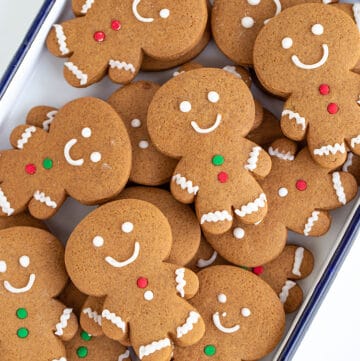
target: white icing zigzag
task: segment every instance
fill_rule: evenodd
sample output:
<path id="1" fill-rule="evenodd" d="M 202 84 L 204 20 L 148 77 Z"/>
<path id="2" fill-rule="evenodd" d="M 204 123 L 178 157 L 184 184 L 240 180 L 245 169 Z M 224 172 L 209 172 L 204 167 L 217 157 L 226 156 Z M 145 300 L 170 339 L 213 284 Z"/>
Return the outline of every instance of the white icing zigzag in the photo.
<path id="1" fill-rule="evenodd" d="M 224 70 L 233 75 L 241 79 L 242 77 L 240 73 L 238 73 L 235 66 L 227 65 L 228 66 L 224 66 L 223 69 Z"/>
<path id="2" fill-rule="evenodd" d="M 349 168 L 351 167 L 353 163 L 353 159 L 354 155 L 351 151 L 350 153 L 349 151 L 347 159 L 344 165 L 343 166 L 342 170 L 345 172 L 349 172 Z"/>
<path id="3" fill-rule="evenodd" d="M 12 208 L 11 207 L 10 203 L 7 199 L 7 198 L 3 192 L 1 188 L 0 189 L 0 205 L 2 212 L 10 216 L 14 213 L 15 210 Z"/>
<path id="4" fill-rule="evenodd" d="M 193 330 L 193 325 L 197 323 L 200 318 L 200 316 L 197 312 L 193 311 L 192 310 L 189 314 L 188 318 L 187 318 L 185 323 L 181 326 L 177 327 L 177 338 L 181 338 L 192 330 Z"/>
<path id="5" fill-rule="evenodd" d="M 358 136 L 351 139 L 351 147 L 354 148 L 355 148 L 355 146 L 360 144 L 360 135 L 358 135 Z"/>
<path id="6" fill-rule="evenodd" d="M 105 309 L 102 313 L 102 318 L 104 318 L 110 321 L 111 322 L 125 333 L 126 326 L 125 322 L 121 319 L 122 318 L 118 316 L 117 317 L 115 313 L 111 313 L 109 310 Z"/>
<path id="7" fill-rule="evenodd" d="M 353 9 L 354 18 L 356 22 L 357 26 L 360 32 L 360 5 L 359 3 L 355 3 L 353 6 L 352 11 Z"/>
<path id="8" fill-rule="evenodd" d="M 193 184 L 191 180 L 188 180 L 180 174 L 175 174 L 172 179 L 176 184 L 180 186 L 182 190 L 187 190 L 189 194 L 193 194 L 195 195 L 197 194 L 199 190 L 199 186 L 193 186 Z"/>
<path id="9" fill-rule="evenodd" d="M 53 26 L 55 29 L 55 33 L 57 38 L 58 46 L 59 44 L 59 49 L 62 55 L 65 55 L 70 53 L 70 50 L 68 49 L 66 41 L 67 37 L 66 37 L 62 26 L 57 24 L 54 24 Z"/>
<path id="10" fill-rule="evenodd" d="M 109 64 L 112 69 L 116 68 L 120 70 L 130 71 L 131 73 L 135 73 L 135 68 L 133 64 L 119 61 L 115 60 L 110 60 Z"/>
<path id="11" fill-rule="evenodd" d="M 273 149 L 272 147 L 269 147 L 269 151 L 268 149 L 269 155 L 274 156 L 278 158 L 283 160 L 292 161 L 295 159 L 294 155 L 291 154 L 290 151 L 286 153 L 281 152 L 277 149 Z"/>
<path id="12" fill-rule="evenodd" d="M 139 349 L 139 357 L 141 361 L 144 357 L 149 355 L 155 352 L 168 347 L 171 347 L 171 343 L 169 338 L 167 338 L 157 341 L 155 341 L 148 345 L 142 346 Z"/>
<path id="13" fill-rule="evenodd" d="M 282 289 L 281 293 L 279 295 L 280 300 L 283 304 L 286 302 L 289 295 L 289 291 L 294 287 L 296 286 L 296 283 L 292 281 L 289 280 L 288 279 Z"/>
<path id="14" fill-rule="evenodd" d="M 233 220 L 232 215 L 230 215 L 228 211 L 224 210 L 222 211 L 218 211 L 212 212 L 202 215 L 201 220 L 201 224 L 203 224 L 206 222 L 211 222 L 215 223 L 221 221 L 231 221 Z"/>
<path id="15" fill-rule="evenodd" d="M 219 254 L 215 251 L 214 251 L 211 257 L 207 260 L 200 258 L 197 263 L 197 267 L 202 268 L 208 267 L 209 266 L 214 263 L 218 255 Z"/>
<path id="16" fill-rule="evenodd" d="M 300 268 L 301 268 L 302 263 L 304 255 L 304 248 L 302 247 L 298 247 L 295 252 L 295 256 L 294 263 L 292 271 L 293 274 L 297 276 L 301 276 Z"/>
<path id="17" fill-rule="evenodd" d="M 184 268 L 180 268 L 175 271 L 176 276 L 176 280 L 175 278 L 177 284 L 176 289 L 180 296 L 184 298 L 185 294 L 184 287 L 186 286 L 186 282 L 184 278 L 185 274 L 185 270 Z"/>
<path id="18" fill-rule="evenodd" d="M 317 155 L 322 156 L 326 155 L 327 156 L 331 154 L 335 155 L 338 152 L 344 153 L 346 152 L 345 145 L 344 143 L 341 144 L 337 143 L 336 144 L 323 146 L 321 148 L 317 149 L 314 150 L 314 154 Z"/>
<path id="19" fill-rule="evenodd" d="M 288 116 L 290 120 L 295 119 L 297 125 L 301 125 L 303 132 L 306 128 L 306 121 L 304 117 L 301 117 L 299 113 L 294 112 L 290 110 L 285 110 L 282 112 L 282 116 Z"/>
<path id="20" fill-rule="evenodd" d="M 341 177 L 339 172 L 334 172 L 332 176 L 333 186 L 336 192 L 339 202 L 343 204 L 344 205 L 347 203 L 346 196 L 341 180 Z"/>
<path id="21" fill-rule="evenodd" d="M 46 196 L 44 192 L 40 192 L 38 189 L 34 194 L 33 196 L 35 200 L 45 204 L 49 207 L 54 209 L 57 208 L 57 203 L 54 201 L 48 196 Z"/>
<path id="22" fill-rule="evenodd" d="M 266 196 L 263 192 L 254 202 L 250 202 L 246 205 L 242 206 L 240 210 L 239 209 L 235 209 L 235 213 L 240 217 L 244 217 L 247 215 L 258 212 L 260 208 L 264 208 L 266 204 L 267 200 Z"/>
<path id="23" fill-rule="evenodd" d="M 77 79 L 79 79 L 80 83 L 80 85 L 86 85 L 88 80 L 88 75 L 80 70 L 78 67 L 71 62 L 65 62 L 64 65 L 68 70 L 74 74 Z"/>
<path id="24" fill-rule="evenodd" d="M 247 165 L 245 165 L 245 169 L 250 170 L 248 171 L 253 171 L 257 168 L 257 164 L 259 159 L 260 151 L 262 150 L 261 147 L 257 146 L 255 148 L 254 146 L 252 150 L 250 153 L 249 158 L 247 162 Z"/>
<path id="25" fill-rule="evenodd" d="M 36 127 L 32 126 L 31 126 L 27 128 L 26 128 L 24 132 L 22 133 L 21 137 L 22 138 L 17 141 L 17 148 L 19 149 L 23 149 L 25 144 L 28 142 L 32 135 L 32 133 L 36 132 Z"/>
<path id="26" fill-rule="evenodd" d="M 308 219 L 304 229 L 304 234 L 305 236 L 309 236 L 309 234 L 311 231 L 314 225 L 319 219 L 318 217 L 320 213 L 319 211 L 313 211 L 311 216 Z"/>
<path id="27" fill-rule="evenodd" d="M 90 308 L 85 308 L 82 312 L 87 315 L 90 319 L 93 319 L 95 323 L 97 323 L 100 327 L 102 324 L 102 316 L 95 311 L 94 311 Z"/>
<path id="28" fill-rule="evenodd" d="M 47 118 L 42 124 L 43 128 L 45 131 L 49 131 L 50 126 L 53 121 L 55 117 L 55 115 L 59 112 L 56 110 L 54 110 L 47 113 Z"/>
<path id="29" fill-rule="evenodd" d="M 94 3 L 95 0 L 86 0 L 86 1 L 82 7 L 81 13 L 84 14 L 86 14 L 90 8 L 91 8 Z"/>
<path id="30" fill-rule="evenodd" d="M 60 318 L 60 322 L 56 324 L 56 328 L 55 335 L 60 336 L 62 336 L 64 332 L 63 331 L 68 325 L 68 321 L 70 318 L 72 313 L 72 309 L 70 308 L 65 308 Z"/>
<path id="31" fill-rule="evenodd" d="M 118 361 L 122 361 L 130 357 L 130 353 L 128 349 L 126 352 L 120 355 L 119 356 Z"/>

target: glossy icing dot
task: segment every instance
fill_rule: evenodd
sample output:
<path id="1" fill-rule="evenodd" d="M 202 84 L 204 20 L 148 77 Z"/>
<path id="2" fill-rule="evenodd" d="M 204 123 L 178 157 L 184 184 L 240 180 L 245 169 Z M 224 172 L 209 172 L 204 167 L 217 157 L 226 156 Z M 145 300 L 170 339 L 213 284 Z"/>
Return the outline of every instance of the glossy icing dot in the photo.
<path id="1" fill-rule="evenodd" d="M 139 147 L 139 148 L 143 149 L 147 149 L 149 146 L 149 142 L 146 140 L 141 140 L 138 145 Z"/>
<path id="2" fill-rule="evenodd" d="M 116 31 L 120 30 L 122 26 L 121 22 L 118 20 L 112 20 L 111 24 L 111 28 Z"/>
<path id="3" fill-rule="evenodd" d="M 166 19 L 170 16 L 170 10 L 165 8 L 161 10 L 159 14 L 161 18 Z"/>
<path id="4" fill-rule="evenodd" d="M 98 32 L 95 32 L 93 36 L 95 41 L 99 42 L 103 42 L 104 41 L 106 36 L 105 37 L 105 33 L 101 31 L 96 31 Z"/>
<path id="5" fill-rule="evenodd" d="M 192 107 L 191 103 L 188 101 L 184 101 L 180 103 L 180 111 L 184 113 L 187 113 L 191 111 Z"/>
<path id="6" fill-rule="evenodd" d="M 307 182 L 304 180 L 299 180 L 296 182 L 296 186 L 297 190 L 301 191 L 305 191 L 307 188 Z"/>
<path id="7" fill-rule="evenodd" d="M 85 128 L 83 128 L 81 133 L 84 138 L 90 138 L 92 133 L 91 129 L 87 127 Z"/>
<path id="8" fill-rule="evenodd" d="M 93 242 L 94 247 L 97 247 L 98 248 L 103 246 L 104 245 L 104 241 L 103 237 L 99 236 L 96 236 L 94 237 L 92 242 Z"/>
<path id="9" fill-rule="evenodd" d="M 220 166 L 224 164 L 224 157 L 221 155 L 216 155 L 214 156 L 213 156 L 212 160 L 212 164 L 216 166 Z"/>
<path id="10" fill-rule="evenodd" d="M 148 283 L 148 279 L 144 277 L 141 277 L 137 279 L 137 286 L 142 289 L 147 287 Z"/>
<path id="11" fill-rule="evenodd" d="M 204 348 L 204 354 L 207 356 L 214 356 L 216 353 L 216 347 L 213 345 L 206 345 Z"/>
<path id="12" fill-rule="evenodd" d="M 81 338 L 85 341 L 90 341 L 92 338 L 92 336 L 85 331 L 82 331 L 81 334 Z"/>
<path id="13" fill-rule="evenodd" d="M 212 103 L 216 103 L 220 100 L 220 96 L 216 91 L 212 91 L 208 93 L 208 100 Z"/>
<path id="14" fill-rule="evenodd" d="M 253 27 L 255 23 L 254 19 L 251 17 L 244 17 L 243 19 L 242 17 L 241 23 L 244 28 L 248 29 Z"/>
<path id="15" fill-rule="evenodd" d="M 281 187 L 278 191 L 278 195 L 281 197 L 286 197 L 288 194 L 288 189 L 284 187 Z"/>
<path id="16" fill-rule="evenodd" d="M 146 291 L 144 294 L 144 299 L 148 301 L 151 301 L 154 297 L 154 295 L 152 291 Z"/>
<path id="17" fill-rule="evenodd" d="M 227 296 L 224 294 L 219 294 L 217 298 L 219 303 L 223 303 L 223 304 L 227 302 Z"/>
<path id="18" fill-rule="evenodd" d="M 285 49 L 289 49 L 293 46 L 293 42 L 292 38 L 288 37 L 285 37 L 282 41 L 282 48 Z"/>
<path id="19" fill-rule="evenodd" d="M 327 109 L 330 114 L 334 114 L 338 113 L 339 109 L 339 106 L 335 103 L 330 103 L 327 108 Z"/>
<path id="20" fill-rule="evenodd" d="M 88 349 L 86 347 L 82 346 L 80 346 L 77 350 L 76 352 L 78 357 L 80 358 L 84 358 L 87 357 L 88 353 Z"/>
<path id="21" fill-rule="evenodd" d="M 0 273 L 2 273 L 6 272 L 7 268 L 6 262 L 4 261 L 0 261 Z"/>
<path id="22" fill-rule="evenodd" d="M 314 24 L 316 25 L 313 25 L 311 30 L 314 35 L 322 35 L 324 33 L 324 29 L 323 25 L 319 24 Z"/>
<path id="23" fill-rule="evenodd" d="M 28 313 L 26 309 L 24 308 L 19 308 L 18 310 L 17 308 L 16 314 L 17 318 L 22 319 L 26 319 L 28 317 Z"/>
<path id="24" fill-rule="evenodd" d="M 264 272 L 264 268 L 261 266 L 257 266 L 259 267 L 254 267 L 252 271 L 253 271 L 253 273 L 259 276 L 260 275 Z"/>
<path id="25" fill-rule="evenodd" d="M 100 152 L 93 152 L 92 154 L 91 152 L 90 159 L 93 163 L 96 163 L 100 161 L 102 157 Z"/>
<path id="26" fill-rule="evenodd" d="M 37 169 L 35 165 L 33 164 L 27 164 L 25 167 L 25 172 L 30 175 L 34 175 L 35 174 Z"/>
<path id="27" fill-rule="evenodd" d="M 49 170 L 50 169 L 53 167 L 53 163 L 52 159 L 48 158 L 46 158 L 43 160 L 43 164 L 42 164 L 44 168 L 45 169 Z"/>
<path id="28" fill-rule="evenodd" d="M 21 329 L 20 327 L 17 331 L 17 336 L 20 338 L 24 338 L 28 337 L 29 333 L 28 329 L 23 327 Z"/>
<path id="29" fill-rule="evenodd" d="M 237 227 L 233 230 L 233 234 L 236 239 L 241 239 L 245 236 L 245 232 L 242 228 L 238 227 Z"/>
<path id="30" fill-rule="evenodd" d="M 134 227 L 133 223 L 129 222 L 124 222 L 121 227 L 122 231 L 125 233 L 131 233 L 133 231 Z"/>
<path id="31" fill-rule="evenodd" d="M 251 313 L 250 309 L 246 308 L 242 308 L 241 311 L 242 316 L 244 317 L 248 317 L 252 314 Z"/>
<path id="32" fill-rule="evenodd" d="M 139 128 L 141 125 L 141 121 L 138 119 L 133 119 L 131 122 L 131 126 L 134 128 Z"/>
<path id="33" fill-rule="evenodd" d="M 261 1 L 262 0 L 247 0 L 248 4 L 254 6 L 259 5 Z"/>
<path id="34" fill-rule="evenodd" d="M 24 255 L 25 256 L 21 256 L 19 259 L 19 262 L 22 267 L 27 268 L 29 266 L 30 262 L 30 258 L 28 256 Z"/>
<path id="35" fill-rule="evenodd" d="M 217 177 L 220 183 L 225 183 L 227 182 L 229 177 L 227 173 L 225 172 L 221 172 L 217 175 L 219 176 Z"/>
<path id="36" fill-rule="evenodd" d="M 325 84 L 321 84 L 319 88 L 319 91 L 321 95 L 328 95 L 330 93 L 330 89 L 329 85 Z"/>

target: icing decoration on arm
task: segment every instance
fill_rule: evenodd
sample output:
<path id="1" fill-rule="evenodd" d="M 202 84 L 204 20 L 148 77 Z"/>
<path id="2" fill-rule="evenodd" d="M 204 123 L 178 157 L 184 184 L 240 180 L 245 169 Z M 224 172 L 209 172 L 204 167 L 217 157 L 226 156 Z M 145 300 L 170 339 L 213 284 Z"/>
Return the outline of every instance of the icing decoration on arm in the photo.
<path id="1" fill-rule="evenodd" d="M 360 144 L 360 135 L 358 135 L 358 136 L 351 139 L 351 147 L 353 148 L 357 147 L 355 146 Z"/>
<path id="2" fill-rule="evenodd" d="M 64 332 L 63 331 L 68 325 L 68 321 L 70 318 L 73 310 L 71 308 L 67 308 L 65 309 L 64 309 L 62 314 L 60 318 L 60 322 L 56 324 L 56 328 L 55 335 L 60 336 L 62 336 Z"/>
<path id="3" fill-rule="evenodd" d="M 71 139 L 65 144 L 64 151 L 64 156 L 68 164 L 72 165 L 73 166 L 82 166 L 84 162 L 84 159 L 82 158 L 75 160 L 71 157 L 70 152 L 73 146 L 77 143 L 77 139 Z"/>
<path id="4" fill-rule="evenodd" d="M 17 142 L 17 148 L 19 149 L 23 149 L 25 144 L 28 142 L 32 135 L 32 133 L 35 133 L 36 131 L 36 127 L 32 126 L 31 126 L 27 128 L 26 128 L 24 132 L 22 133 L 21 137 Z"/>
<path id="5" fill-rule="evenodd" d="M 297 125 L 301 125 L 303 132 L 306 128 L 306 122 L 305 118 L 300 116 L 300 114 L 287 109 L 282 112 L 282 116 L 288 116 L 290 120 L 295 119 Z"/>
<path id="6" fill-rule="evenodd" d="M 45 204 L 47 206 L 51 208 L 56 209 L 57 207 L 57 203 L 54 201 L 48 196 L 46 196 L 44 192 L 40 192 L 38 189 L 34 194 L 33 196 L 35 200 Z"/>
<path id="7" fill-rule="evenodd" d="M 334 172 L 332 175 L 333 186 L 339 201 L 341 203 L 344 205 L 347 203 L 346 196 L 341 180 L 340 173 L 338 172 Z"/>
<path id="8" fill-rule="evenodd" d="M 295 159 L 294 154 L 293 156 L 290 152 L 284 153 L 282 152 L 277 149 L 273 149 L 272 147 L 269 147 L 268 151 L 270 156 L 274 156 L 278 158 L 283 160 L 292 161 Z"/>
<path id="9" fill-rule="evenodd" d="M 139 357 L 141 361 L 145 356 L 149 356 L 149 355 L 168 347 L 171 347 L 171 343 L 169 338 L 166 338 L 161 340 L 152 342 L 153 343 L 144 346 L 140 346 L 139 351 Z"/>
<path id="10" fill-rule="evenodd" d="M 121 361 L 125 360 L 130 357 L 130 353 L 128 349 L 127 351 L 124 351 L 126 352 L 120 355 L 119 356 L 117 361 Z"/>
<path id="11" fill-rule="evenodd" d="M 176 289 L 177 291 L 183 299 L 185 296 L 185 292 L 184 287 L 186 286 L 186 282 L 184 278 L 185 274 L 185 270 L 184 268 L 180 268 L 175 271 L 176 277 L 175 281 L 176 281 L 177 284 Z"/>
<path id="12" fill-rule="evenodd" d="M 338 144 L 340 143 L 335 143 L 337 144 L 322 146 L 321 148 L 317 149 L 314 150 L 314 155 L 322 156 L 326 155 L 327 156 L 331 154 L 335 155 L 337 152 L 344 153 L 346 152 L 345 144 L 344 143 Z"/>
<path id="13" fill-rule="evenodd" d="M 254 171 L 257 167 L 257 165 L 260 153 L 262 149 L 258 146 L 254 147 L 250 153 L 249 158 L 247 162 L 247 165 L 245 165 L 245 169 L 249 170 L 250 171 Z"/>
<path id="14" fill-rule="evenodd" d="M 121 268 L 127 266 L 132 263 L 135 262 L 139 255 L 140 251 L 140 246 L 139 242 L 135 242 L 134 246 L 134 250 L 132 255 L 131 256 L 131 257 L 124 261 L 118 261 L 111 257 L 112 256 L 107 256 L 105 259 L 105 261 L 113 267 L 117 268 Z"/>
<path id="15" fill-rule="evenodd" d="M 86 85 L 88 80 L 88 75 L 79 69 L 76 65 L 71 62 L 65 62 L 64 65 L 68 70 L 74 74 L 76 78 L 80 81 L 80 85 Z"/>
<path id="16" fill-rule="evenodd" d="M 201 220 L 201 224 L 203 224 L 206 222 L 211 222 L 215 223 L 221 221 L 232 221 L 233 219 L 232 215 L 226 210 L 222 210 L 224 211 L 220 211 L 210 212 L 206 214 L 202 215 Z"/>
<path id="17" fill-rule="evenodd" d="M 208 267 L 209 266 L 214 263 L 217 257 L 218 253 L 215 251 L 214 251 L 211 257 L 207 260 L 200 258 L 197 262 L 197 267 L 202 268 Z"/>
<path id="18" fill-rule="evenodd" d="M 14 213 L 15 210 L 12 208 L 10 203 L 0 187 L 0 205 L 2 212 L 10 216 Z"/>
<path id="19" fill-rule="evenodd" d="M 292 281 L 289 280 L 288 279 L 282 289 L 281 293 L 279 295 L 280 301 L 284 304 L 287 300 L 289 295 L 289 291 L 294 287 L 296 286 L 296 283 Z"/>
<path id="20" fill-rule="evenodd" d="M 327 44 L 322 44 L 323 51 L 323 55 L 321 59 L 316 63 L 312 64 L 306 64 L 301 61 L 298 57 L 297 55 L 293 55 L 291 58 L 295 66 L 301 69 L 306 70 L 311 70 L 319 68 L 324 65 L 327 61 L 329 56 L 329 48 Z"/>
<path id="21" fill-rule="evenodd" d="M 182 190 L 187 190 L 188 193 L 196 195 L 197 194 L 199 190 L 199 186 L 193 186 L 193 182 L 190 180 L 188 180 L 180 174 L 175 174 L 172 179 L 176 184 L 180 186 Z"/>
<path id="22" fill-rule="evenodd" d="M 192 127 L 197 133 L 202 134 L 208 134 L 216 130 L 220 125 L 222 120 L 222 116 L 221 114 L 217 114 L 217 116 L 215 122 L 211 127 L 207 128 L 202 128 L 198 125 L 196 121 L 192 121 L 191 124 Z"/>
<path id="23" fill-rule="evenodd" d="M 267 200 L 266 196 L 263 192 L 258 198 L 253 201 L 255 202 L 250 202 L 246 205 L 244 205 L 239 209 L 235 209 L 235 213 L 240 217 L 244 217 L 253 213 L 254 213 L 258 212 L 260 208 L 264 208 L 266 204 Z"/>
<path id="24" fill-rule="evenodd" d="M 192 330 L 193 330 L 193 325 L 197 323 L 200 318 L 200 316 L 197 312 L 193 311 L 192 310 L 189 314 L 188 318 L 187 318 L 185 323 L 177 328 L 177 338 L 180 338 L 187 334 Z"/>
<path id="25" fill-rule="evenodd" d="M 354 16 L 355 21 L 360 32 L 360 5 L 359 3 L 355 3 L 352 8 Z"/>
<path id="26" fill-rule="evenodd" d="M 120 316 L 116 316 L 116 314 L 115 313 L 111 313 L 109 310 L 105 309 L 102 312 L 102 318 L 103 318 L 110 321 L 110 322 L 123 331 L 124 334 L 126 329 L 126 325 L 125 323 L 121 318 Z"/>
<path id="27" fill-rule="evenodd" d="M 26 286 L 21 288 L 17 288 L 11 285 L 9 281 L 5 280 L 4 283 L 4 288 L 9 292 L 15 294 L 25 293 L 29 291 L 33 286 L 36 279 L 36 278 L 35 274 L 30 274 L 28 282 Z"/>
<path id="28" fill-rule="evenodd" d="M 57 110 L 54 110 L 47 113 L 47 118 L 42 124 L 43 128 L 45 131 L 49 131 L 50 126 L 54 119 L 54 118 L 58 112 Z"/>
<path id="29" fill-rule="evenodd" d="M 86 1 L 82 7 L 81 12 L 82 14 L 86 14 L 90 8 L 91 8 L 95 1 L 96 0 L 86 0 Z"/>
<path id="30" fill-rule="evenodd" d="M 93 319 L 95 323 L 97 323 L 100 327 L 102 323 L 102 316 L 97 313 L 97 312 L 92 310 L 92 309 L 88 307 L 89 308 L 85 308 L 82 312 L 87 315 L 90 319 Z"/>
<path id="31" fill-rule="evenodd" d="M 300 268 L 301 268 L 302 263 L 304 255 L 304 248 L 302 247 L 298 247 L 295 252 L 295 256 L 294 263 L 292 271 L 293 274 L 297 276 L 301 276 Z"/>
<path id="32" fill-rule="evenodd" d="M 273 0 L 273 3 L 274 1 L 276 7 L 276 11 L 274 17 L 280 14 L 282 10 L 282 6 L 280 0 Z M 270 17 L 270 19 L 266 19 L 264 22 L 265 26 L 271 19 Z"/>
<path id="33" fill-rule="evenodd" d="M 241 79 L 242 78 L 241 74 L 236 71 L 236 67 L 235 66 L 227 65 L 228 66 L 224 66 L 223 69 L 224 70 L 231 74 L 236 76 L 237 77 Z"/>
<path id="34" fill-rule="evenodd" d="M 112 69 L 118 68 L 116 69 L 122 70 L 129 71 L 134 74 L 136 71 L 136 70 L 133 64 L 124 62 L 125 61 L 111 60 L 110 59 L 109 64 Z"/>
<path id="35" fill-rule="evenodd" d="M 314 225 L 319 219 L 318 217 L 320 213 L 319 211 L 313 211 L 311 216 L 308 219 L 306 225 L 305 223 L 304 234 L 305 236 L 309 236 L 309 234 L 311 231 Z"/>
<path id="36" fill-rule="evenodd" d="M 55 29 L 55 33 L 57 38 L 58 46 L 59 44 L 59 49 L 62 55 L 65 55 L 70 53 L 70 51 L 67 46 L 66 41 L 67 37 L 66 37 L 62 26 L 58 24 L 54 24 L 53 26 Z"/>
<path id="37" fill-rule="evenodd" d="M 234 325 L 233 327 L 227 328 L 229 327 L 224 327 L 221 323 L 219 312 L 217 312 L 212 315 L 213 323 L 218 330 L 224 333 L 234 333 L 240 330 L 240 325 Z M 226 313 L 223 313 L 222 316 L 225 317 L 226 317 Z"/>
<path id="38" fill-rule="evenodd" d="M 349 172 L 349 168 L 351 167 L 353 163 L 353 159 L 354 155 L 351 151 L 350 153 L 349 151 L 347 159 L 344 165 L 343 166 L 342 170 L 345 172 Z"/>

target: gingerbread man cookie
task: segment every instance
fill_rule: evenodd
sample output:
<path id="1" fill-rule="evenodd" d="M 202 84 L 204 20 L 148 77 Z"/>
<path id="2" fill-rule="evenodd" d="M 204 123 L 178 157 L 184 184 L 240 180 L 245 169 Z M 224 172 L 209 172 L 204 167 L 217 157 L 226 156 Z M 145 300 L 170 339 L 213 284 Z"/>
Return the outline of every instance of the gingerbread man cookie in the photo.
<path id="1" fill-rule="evenodd" d="M 360 125 L 358 121 L 360 114 L 360 75 L 352 71 L 360 56 L 360 43 L 359 30 L 349 16 L 334 7 L 321 4 L 304 4 L 286 10 L 276 17 L 258 34 L 254 49 L 254 61 L 256 73 L 264 87 L 274 94 L 287 98 L 282 115 L 281 123 L 282 131 L 287 137 L 298 141 L 306 138 L 310 153 L 317 163 L 326 168 L 334 168 L 343 164 L 346 160 L 347 146 L 356 154 L 360 154 Z"/>
<path id="2" fill-rule="evenodd" d="M 130 173 L 131 163 L 131 148 L 130 141 L 123 123 L 118 115 L 109 104 L 95 98 L 81 98 L 67 104 L 55 114 L 48 132 L 33 125 L 26 125 L 18 126 L 12 133 L 10 139 L 11 143 L 16 150 L 2 151 L 0 159 L 0 216 L 9 216 L 24 211 L 27 206 L 32 216 L 41 219 L 47 219 L 56 213 L 68 195 L 85 204 L 94 204 L 105 201 L 120 192 L 127 182 Z M 38 119 L 39 107 L 27 120 Z"/>
<path id="3" fill-rule="evenodd" d="M 187 348 L 175 348 L 173 361 L 188 361 L 195 360 L 199 361 L 211 359 L 216 361 L 233 360 L 257 360 L 270 353 L 280 340 L 285 329 L 285 317 L 283 307 L 274 291 L 264 282 L 252 273 L 233 266 L 214 266 L 201 271 L 198 275 L 200 282 L 200 288 L 198 293 L 191 301 L 193 305 L 199 309 L 204 318 L 206 325 L 206 332 L 203 338 L 197 344 Z"/>
<path id="4" fill-rule="evenodd" d="M 253 126 L 255 117 L 255 108 L 252 96 L 248 88 L 242 80 L 220 69 L 208 68 L 200 68 L 176 76 L 159 89 L 150 105 L 148 115 L 148 129 L 155 146 L 166 155 L 180 159 L 171 180 L 171 191 L 175 198 L 183 203 L 195 203 L 196 213 L 203 230 L 215 234 L 224 233 L 230 228 L 235 217 L 250 225 L 263 220 L 267 211 L 266 196 L 256 180 L 264 177 L 270 172 L 271 160 L 267 153 L 258 146 L 245 138 Z"/>
<path id="5" fill-rule="evenodd" d="M 220 236 L 208 234 L 205 235 L 207 240 L 216 251 L 224 258 L 230 262 L 241 266 L 254 267 L 268 263 L 280 255 L 284 248 L 287 237 L 287 229 L 306 236 L 321 236 L 327 232 L 331 224 L 331 218 L 328 211 L 343 206 L 352 200 L 357 195 L 357 186 L 354 177 L 348 173 L 336 171 L 332 172 L 328 169 L 320 167 L 313 160 L 307 148 L 302 149 L 296 156 L 296 144 L 289 140 L 282 139 L 273 143 L 269 149 L 269 153 L 272 157 L 272 169 L 270 174 L 260 183 L 267 197 L 269 210 L 268 214 L 260 224 L 252 226 L 236 221 L 231 230 Z"/>
<path id="6" fill-rule="evenodd" d="M 134 79 L 140 69 L 145 52 L 151 58 L 163 61 L 174 60 L 192 50 L 200 41 L 204 33 L 208 19 L 206 0 L 184 0 L 178 2 L 158 0 L 154 1 L 144 0 L 127 0 L 123 1 L 111 0 L 94 1 L 90 0 L 73 0 L 73 9 L 76 14 L 81 16 L 54 26 L 47 38 L 47 45 L 50 52 L 56 56 L 70 58 L 64 65 L 64 71 L 65 79 L 72 85 L 78 87 L 86 87 L 102 79 L 107 72 L 111 80 L 117 83 L 127 83 Z"/>
<path id="7" fill-rule="evenodd" d="M 198 279 L 195 273 L 183 267 L 164 262 L 170 252 L 172 243 L 171 228 L 165 216 L 152 204 L 138 200 L 120 200 L 105 205 L 92 212 L 76 227 L 67 244 L 65 256 L 65 263 L 70 276 L 76 287 L 86 294 L 98 297 L 105 297 L 102 313 L 102 328 L 105 335 L 119 342 L 129 340 L 140 359 L 149 360 L 166 361 L 170 360 L 174 344 L 183 347 L 191 345 L 199 341 L 204 334 L 205 326 L 200 314 L 185 300 L 194 296 L 198 289 Z"/>
<path id="8" fill-rule="evenodd" d="M 2 361 L 12 361 L 16 360 L 29 361 L 37 360 L 42 361 L 66 361 L 63 341 L 67 341 L 75 335 L 78 325 L 72 310 L 55 299 L 63 289 L 68 279 L 64 264 L 64 250 L 62 244 L 49 233 L 40 229 L 28 227 L 16 227 L 0 231 L 0 275 L 1 293 L 0 304 L 2 315 L 0 319 L 0 352 Z"/>

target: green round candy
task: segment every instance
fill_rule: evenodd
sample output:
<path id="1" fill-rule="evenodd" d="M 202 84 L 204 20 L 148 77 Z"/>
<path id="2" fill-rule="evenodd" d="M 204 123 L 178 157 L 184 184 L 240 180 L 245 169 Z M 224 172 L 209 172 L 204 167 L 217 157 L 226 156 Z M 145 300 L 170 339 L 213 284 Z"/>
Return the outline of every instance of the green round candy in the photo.
<path id="1" fill-rule="evenodd" d="M 218 166 L 220 166 L 224 164 L 224 157 L 221 155 L 215 155 L 212 159 L 212 161 L 213 165 Z"/>
<path id="2" fill-rule="evenodd" d="M 80 358 L 85 358 L 88 354 L 88 349 L 86 347 L 82 346 L 81 346 L 77 349 L 76 353 L 77 351 L 77 356 Z"/>
<path id="3" fill-rule="evenodd" d="M 205 355 L 210 356 L 214 356 L 216 353 L 216 347 L 213 345 L 207 345 L 204 347 L 204 351 Z"/>
<path id="4" fill-rule="evenodd" d="M 18 310 L 17 308 L 16 315 L 19 319 L 26 319 L 28 317 L 28 313 L 26 309 L 24 308 L 19 308 Z"/>
<path id="5" fill-rule="evenodd" d="M 81 338 L 85 341 L 90 341 L 92 338 L 92 336 L 85 331 L 82 331 L 81 334 Z"/>
<path id="6" fill-rule="evenodd" d="M 52 159 L 49 158 L 45 158 L 43 161 L 43 167 L 46 169 L 51 169 L 53 167 L 53 163 Z"/>
<path id="7" fill-rule="evenodd" d="M 19 328 L 17 331 L 17 336 L 20 338 L 26 338 L 29 334 L 29 333 L 28 329 L 24 328 Z"/>

